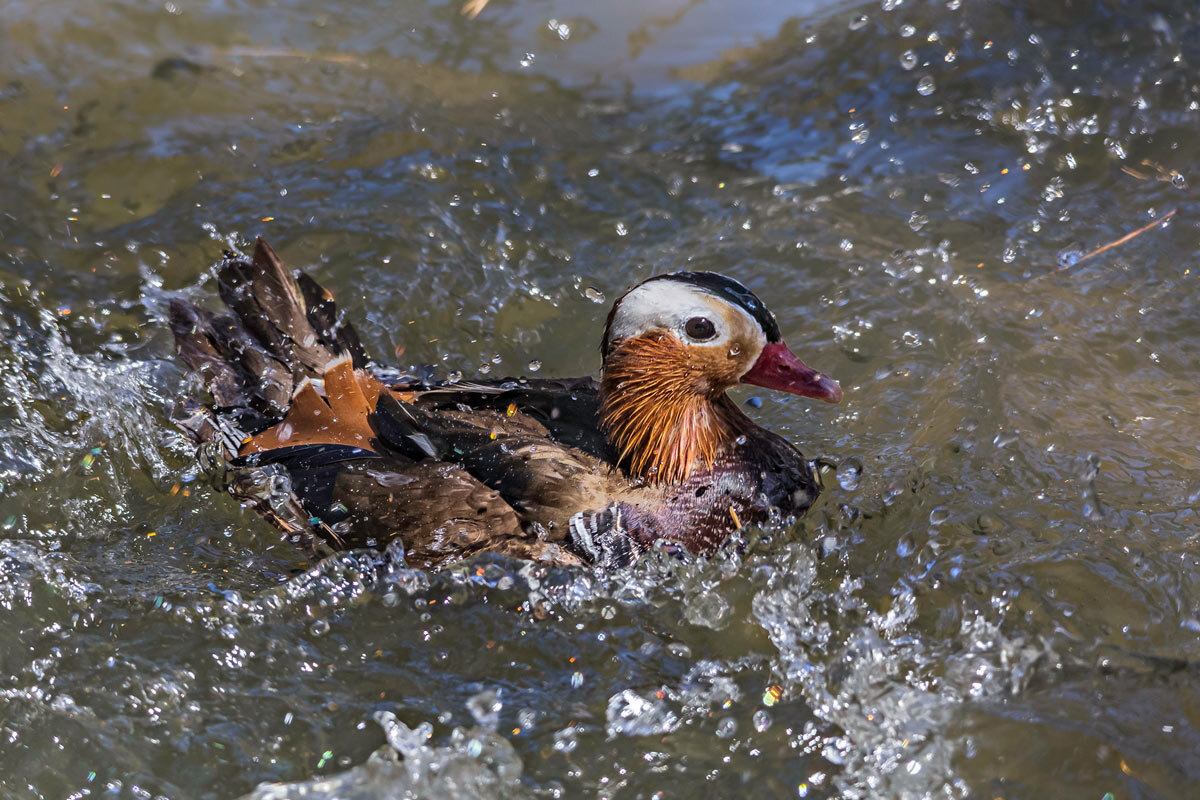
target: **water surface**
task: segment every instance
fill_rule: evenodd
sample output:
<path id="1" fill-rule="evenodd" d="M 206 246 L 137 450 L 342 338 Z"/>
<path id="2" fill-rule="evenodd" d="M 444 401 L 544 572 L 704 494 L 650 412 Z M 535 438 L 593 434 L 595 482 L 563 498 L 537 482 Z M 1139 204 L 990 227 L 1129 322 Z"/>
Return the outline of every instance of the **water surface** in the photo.
<path id="1" fill-rule="evenodd" d="M 1200 15 L 1188 0 L 799 2 L 672 0 L 608 3 L 493 0 L 472 20 L 456 4 L 85 0 L 73 3 L 10 2 L 0 10 L 0 601 L 0 796 L 7 797 L 519 797 L 1190 797 L 1200 782 L 1200 350 L 1199 243 L 1192 171 L 1200 153 Z M 807 361 L 841 380 L 847 399 L 837 408 L 764 393 L 750 413 L 828 465 L 824 498 L 801 523 L 755 531 L 713 560 L 648 557 L 625 576 L 553 571 L 488 557 L 428 576 L 360 551 L 310 567 L 255 516 L 196 480 L 190 445 L 166 420 L 189 385 L 172 355 L 164 305 L 173 295 L 213 304 L 219 250 L 260 234 L 329 288 L 379 358 L 467 374 L 583 374 L 598 369 L 597 339 L 610 300 L 643 276 L 680 268 L 721 270 L 746 282 L 776 311 L 786 339 Z M 1169 222 L 1091 259 L 1083 255 L 1175 210 Z"/>

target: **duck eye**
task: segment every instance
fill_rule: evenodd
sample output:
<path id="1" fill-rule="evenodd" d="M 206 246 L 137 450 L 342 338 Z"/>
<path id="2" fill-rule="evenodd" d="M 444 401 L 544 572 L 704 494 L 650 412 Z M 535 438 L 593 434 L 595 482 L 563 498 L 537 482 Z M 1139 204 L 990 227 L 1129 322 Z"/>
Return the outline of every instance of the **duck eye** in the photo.
<path id="1" fill-rule="evenodd" d="M 716 334 L 715 326 L 709 319 L 702 317 L 695 317 L 688 320 L 685 326 L 685 331 L 689 338 L 698 341 L 706 341 L 713 338 Z"/>

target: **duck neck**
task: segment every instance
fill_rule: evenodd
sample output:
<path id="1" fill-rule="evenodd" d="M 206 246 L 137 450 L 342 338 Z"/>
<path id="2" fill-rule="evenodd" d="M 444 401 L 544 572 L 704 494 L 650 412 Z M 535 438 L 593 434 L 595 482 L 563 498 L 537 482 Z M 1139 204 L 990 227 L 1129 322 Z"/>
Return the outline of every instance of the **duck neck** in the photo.
<path id="1" fill-rule="evenodd" d="M 707 386 L 681 346 L 670 335 L 650 335 L 618 343 L 607 356 L 601 386 L 600 424 L 629 474 L 653 484 L 681 483 L 699 469 L 710 469 L 718 454 L 753 424 L 726 395 L 723 387 Z"/>

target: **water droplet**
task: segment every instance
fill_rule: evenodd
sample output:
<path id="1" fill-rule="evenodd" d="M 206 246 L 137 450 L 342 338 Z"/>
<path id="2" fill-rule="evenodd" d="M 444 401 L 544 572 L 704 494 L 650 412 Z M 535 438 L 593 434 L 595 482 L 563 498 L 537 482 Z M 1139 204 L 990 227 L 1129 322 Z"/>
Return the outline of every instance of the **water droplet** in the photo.
<path id="1" fill-rule="evenodd" d="M 936 89 L 936 84 L 932 76 L 927 75 L 920 78 L 916 87 L 919 94 L 923 96 L 928 96 L 934 93 Z"/>
<path id="2" fill-rule="evenodd" d="M 528 52 L 524 54 L 524 57 L 518 62 L 522 68 L 529 68 L 534 62 L 537 56 L 533 53 L 528 53 Z"/>
<path id="3" fill-rule="evenodd" d="M 453 384 L 461 381 L 463 377 L 463 373 L 458 370 L 453 370 L 448 374 L 446 379 L 446 383 Z"/>
<path id="4" fill-rule="evenodd" d="M 903 558 L 910 556 L 915 550 L 915 542 L 911 534 L 905 534 L 898 540 L 896 549 L 897 555 Z"/>
<path id="5" fill-rule="evenodd" d="M 615 230 L 618 236 L 624 237 L 628 234 L 628 230 L 623 222 L 617 222 L 615 226 Z"/>
<path id="6" fill-rule="evenodd" d="M 578 745 L 578 738 L 576 730 L 572 725 L 554 733 L 554 749 L 563 753 L 569 753 L 575 750 Z"/>
<path id="7" fill-rule="evenodd" d="M 560 40 L 564 41 L 569 40 L 572 32 L 569 24 L 553 18 L 547 21 L 547 26 L 550 31 L 558 36 Z"/>
<path id="8" fill-rule="evenodd" d="M 846 491 L 854 491 L 859 487 L 863 468 L 862 462 L 858 458 L 851 457 L 844 460 L 838 465 L 836 474 L 840 486 Z"/>
<path id="9" fill-rule="evenodd" d="M 542 362 L 538 360 L 531 360 L 527 366 L 528 371 L 533 372 L 538 372 L 542 367 Z"/>
<path id="10" fill-rule="evenodd" d="M 989 513 L 985 512 L 979 515 L 977 519 L 977 525 L 980 532 L 985 533 L 993 533 L 998 531 L 1002 528 L 1002 524 L 999 519 Z"/>
<path id="11" fill-rule="evenodd" d="M 915 232 L 920 231 L 929 221 L 928 216 L 914 211 L 910 216 L 908 222 L 909 228 Z"/>
<path id="12" fill-rule="evenodd" d="M 469 698 L 466 704 L 469 711 L 477 724 L 494 731 L 498 725 L 500 712 L 503 706 L 497 691 L 492 689 L 486 689 Z"/>
<path id="13" fill-rule="evenodd" d="M 577 671 L 572 674 L 570 681 L 572 687 L 577 688 L 581 687 L 583 685 L 584 679 L 582 672 Z"/>
<path id="14" fill-rule="evenodd" d="M 1001 431 L 994 436 L 993 444 L 998 448 L 1003 448 L 1015 442 L 1019 439 L 1019 433 L 1014 431 Z"/>
<path id="15" fill-rule="evenodd" d="M 854 245 L 852 241 L 848 239 L 842 239 L 839 244 L 840 250 L 847 252 L 853 249 Z"/>
<path id="16" fill-rule="evenodd" d="M 739 344 L 735 343 L 730 345 L 728 352 L 729 357 L 733 358 L 740 355 L 741 349 Z"/>
<path id="17" fill-rule="evenodd" d="M 912 70 L 918 64 L 918 56 L 913 50 L 909 49 L 900 55 L 900 63 L 903 69 L 908 70 Z"/>
<path id="18" fill-rule="evenodd" d="M 763 732 L 767 730 L 771 725 L 773 720 L 769 712 L 759 709 L 753 714 L 753 724 L 756 731 Z"/>
<path id="19" fill-rule="evenodd" d="M 917 332 L 909 330 L 903 333 L 902 337 L 905 344 L 911 347 L 916 347 L 922 345 L 922 340 L 920 334 Z"/>
<path id="20" fill-rule="evenodd" d="M 610 620 L 614 618 L 616 614 L 616 609 L 611 605 L 605 605 L 601 610 L 600 614 L 603 619 Z"/>
<path id="21" fill-rule="evenodd" d="M 684 643 L 673 641 L 668 644 L 667 648 L 672 655 L 678 658 L 685 659 L 689 659 L 692 655 L 692 651 L 690 647 Z"/>
<path id="22" fill-rule="evenodd" d="M 606 298 L 603 292 L 596 288 L 589 285 L 584 291 L 584 294 L 588 299 L 597 304 L 604 303 Z"/>
<path id="23" fill-rule="evenodd" d="M 757 409 L 763 407 L 763 402 L 761 398 L 756 396 L 752 396 L 746 400 L 746 404 L 752 407 Z"/>
<path id="24" fill-rule="evenodd" d="M 1002 254 L 1002 260 L 1006 263 L 1012 264 L 1015 261 L 1017 254 L 1014 248 L 1009 247 L 1004 250 Z"/>
<path id="25" fill-rule="evenodd" d="M 864 14 L 860 14 L 851 19 L 849 26 L 849 30 L 858 30 L 866 26 L 869 21 L 869 17 Z"/>
<path id="26" fill-rule="evenodd" d="M 480 365 L 478 371 L 482 374 L 486 374 L 490 373 L 491 369 L 491 364 L 485 362 Z"/>
<path id="27" fill-rule="evenodd" d="M 744 435 L 740 435 L 735 439 L 735 443 L 740 446 L 745 445 L 747 441 L 747 437 Z"/>
<path id="28" fill-rule="evenodd" d="M 716 735 L 720 738 L 728 738 L 734 735 L 737 729 L 737 722 L 732 716 L 725 716 L 717 723 Z"/>
<path id="29" fill-rule="evenodd" d="M 315 620 L 310 627 L 310 632 L 315 636 L 322 636 L 328 633 L 331 627 L 330 624 L 327 620 Z"/>
<path id="30" fill-rule="evenodd" d="M 909 24 L 903 24 L 900 29 L 900 33 L 901 37 L 905 38 L 909 38 L 916 34 L 916 29 L 913 25 Z"/>

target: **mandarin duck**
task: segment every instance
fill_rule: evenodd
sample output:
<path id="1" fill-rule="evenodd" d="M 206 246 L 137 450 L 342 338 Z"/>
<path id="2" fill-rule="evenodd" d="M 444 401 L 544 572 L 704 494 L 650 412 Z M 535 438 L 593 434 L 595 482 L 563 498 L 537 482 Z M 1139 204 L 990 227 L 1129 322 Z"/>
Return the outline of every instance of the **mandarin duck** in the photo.
<path id="1" fill-rule="evenodd" d="M 790 442 L 752 422 L 725 393 L 739 382 L 835 403 L 843 396 L 837 382 L 805 365 L 784 343 L 776 319 L 755 294 L 733 279 L 711 272 L 678 272 L 649 277 L 616 300 L 603 327 L 601 378 L 443 381 L 383 367 L 368 356 L 353 327 L 339 318 L 331 295 L 306 274 L 288 270 L 261 237 L 251 258 L 227 252 L 216 274 L 227 313 L 216 314 L 177 298 L 170 303 L 170 321 L 179 355 L 202 384 L 207 399 L 185 401 L 175 421 L 199 445 L 198 460 L 207 476 L 257 512 L 312 558 L 354 547 L 400 548 L 409 567 L 436 568 L 483 551 L 558 565 L 624 566 L 659 540 L 695 553 L 711 553 L 740 526 L 767 522 L 771 512 L 799 516 L 817 498 L 820 484 L 813 467 Z"/>

